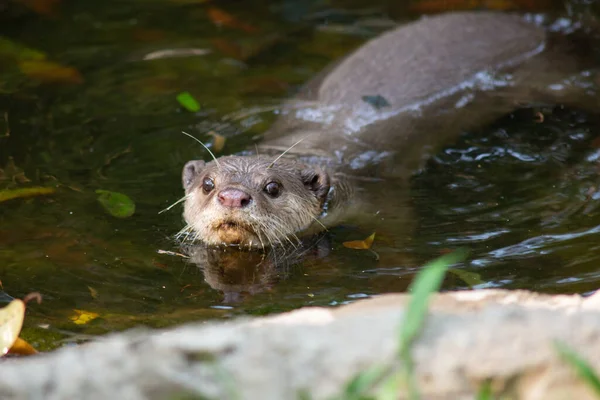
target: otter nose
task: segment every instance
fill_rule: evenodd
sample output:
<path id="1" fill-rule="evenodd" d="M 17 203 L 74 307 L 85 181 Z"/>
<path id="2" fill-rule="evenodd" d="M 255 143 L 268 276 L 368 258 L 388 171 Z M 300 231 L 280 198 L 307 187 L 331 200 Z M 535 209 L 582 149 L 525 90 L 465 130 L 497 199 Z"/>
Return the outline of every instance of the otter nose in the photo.
<path id="1" fill-rule="evenodd" d="M 226 207 L 233 208 L 242 208 L 246 207 L 250 203 L 252 199 L 250 195 L 244 191 L 239 189 L 232 188 L 228 188 L 223 190 L 219 192 L 218 197 L 220 204 Z"/>

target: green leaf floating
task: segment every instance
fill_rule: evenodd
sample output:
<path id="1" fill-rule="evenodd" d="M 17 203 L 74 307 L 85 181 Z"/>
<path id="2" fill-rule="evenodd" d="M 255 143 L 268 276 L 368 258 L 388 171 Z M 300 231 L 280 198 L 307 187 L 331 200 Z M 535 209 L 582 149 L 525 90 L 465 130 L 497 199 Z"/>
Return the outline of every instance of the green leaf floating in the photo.
<path id="1" fill-rule="evenodd" d="M 95 190 L 98 195 L 98 200 L 107 212 L 111 215 L 118 218 L 127 218 L 134 214 L 135 210 L 135 203 L 127 196 L 125 194 L 103 190 Z"/>
<path id="2" fill-rule="evenodd" d="M 200 109 L 200 105 L 192 95 L 188 92 L 183 92 L 178 94 L 176 98 L 179 103 L 190 112 L 198 112 Z"/>

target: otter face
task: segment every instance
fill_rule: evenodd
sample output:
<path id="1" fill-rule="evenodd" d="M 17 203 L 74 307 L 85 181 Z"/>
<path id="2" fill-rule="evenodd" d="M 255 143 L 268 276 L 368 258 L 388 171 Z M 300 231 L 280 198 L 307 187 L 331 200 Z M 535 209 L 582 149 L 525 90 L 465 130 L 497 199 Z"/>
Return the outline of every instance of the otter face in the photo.
<path id="1" fill-rule="evenodd" d="M 183 214 L 187 225 L 182 232 L 191 232 L 191 237 L 211 245 L 234 245 L 261 248 L 278 244 L 299 242 L 296 234 L 310 227 L 316 221 L 320 214 L 330 188 L 330 180 L 328 175 L 318 167 L 308 166 L 299 162 L 281 159 L 272 165 L 273 159 L 259 156 L 227 156 L 208 163 L 198 160 L 188 162 L 183 169 L 182 178 L 186 196 Z"/>

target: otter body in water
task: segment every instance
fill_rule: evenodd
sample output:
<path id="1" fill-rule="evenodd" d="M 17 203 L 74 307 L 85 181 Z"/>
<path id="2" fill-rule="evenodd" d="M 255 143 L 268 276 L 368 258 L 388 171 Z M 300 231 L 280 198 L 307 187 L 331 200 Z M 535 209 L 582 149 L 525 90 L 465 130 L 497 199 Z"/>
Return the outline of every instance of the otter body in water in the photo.
<path id="1" fill-rule="evenodd" d="M 183 184 L 186 194 L 184 217 L 194 238 L 209 244 L 229 244 L 256 247 L 296 241 L 299 234 L 316 232 L 337 223 L 366 201 L 372 204 L 367 212 L 375 213 L 380 205 L 369 192 L 365 197 L 361 178 L 389 178 L 400 183 L 422 165 L 423 160 L 466 130 L 489 123 L 521 106 L 537 102 L 549 104 L 566 104 L 593 108 L 597 106 L 586 93 L 584 63 L 566 37 L 546 30 L 517 16 L 508 14 L 467 12 L 446 14 L 419 20 L 402 26 L 373 39 L 314 78 L 284 108 L 283 114 L 266 133 L 258 155 L 225 156 L 211 162 L 189 161 L 183 169 Z M 388 189 L 386 201 L 399 201 L 397 192 Z"/>

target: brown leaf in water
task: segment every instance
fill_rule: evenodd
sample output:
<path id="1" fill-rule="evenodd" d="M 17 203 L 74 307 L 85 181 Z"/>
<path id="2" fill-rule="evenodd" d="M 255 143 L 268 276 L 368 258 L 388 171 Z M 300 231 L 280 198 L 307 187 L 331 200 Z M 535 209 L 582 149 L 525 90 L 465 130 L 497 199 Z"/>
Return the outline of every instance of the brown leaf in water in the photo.
<path id="1" fill-rule="evenodd" d="M 222 9 L 215 7 L 209 7 L 207 11 L 207 15 L 214 24 L 218 26 L 224 26 L 244 31 L 248 33 L 255 33 L 259 29 L 251 25 L 243 22 L 233 16 Z"/>
<path id="2" fill-rule="evenodd" d="M 13 345 L 17 339 L 21 330 L 23 323 L 25 311 L 25 303 L 19 299 L 15 299 L 6 306 L 0 309 L 0 356 L 5 355 Z"/>
<path id="3" fill-rule="evenodd" d="M 131 32 L 132 36 L 136 41 L 145 42 L 152 42 L 159 41 L 165 38 L 166 32 L 162 30 L 157 29 L 141 28 L 136 28 Z"/>
<path id="4" fill-rule="evenodd" d="M 211 39 L 212 46 L 226 56 L 242 61 L 246 61 L 266 51 L 276 44 L 280 42 L 282 37 L 274 33 L 273 35 L 257 37 L 250 40 L 244 40 L 240 42 L 235 42 L 222 38 L 215 38 Z"/>
<path id="5" fill-rule="evenodd" d="M 169 0 L 174 3 L 187 4 L 201 4 L 210 2 L 212 0 Z"/>
<path id="6" fill-rule="evenodd" d="M 370 235 L 370 236 L 363 240 L 348 241 L 344 242 L 343 241 L 343 246 L 347 248 L 365 250 L 370 249 L 374 241 L 375 237 L 375 231 L 374 233 Z"/>
<path id="7" fill-rule="evenodd" d="M 213 131 L 211 131 L 207 134 L 213 136 L 213 150 L 216 152 L 220 152 L 222 151 L 224 147 L 226 142 L 226 138 L 223 136 Z"/>
<path id="8" fill-rule="evenodd" d="M 222 38 L 215 38 L 211 40 L 212 45 L 220 52 L 225 55 L 232 58 L 240 60 L 244 60 L 246 57 L 241 46 L 229 40 Z"/>
<path id="9" fill-rule="evenodd" d="M 289 90 L 290 84 L 284 80 L 269 76 L 261 76 L 245 79 L 243 87 L 239 88 L 243 94 L 262 95 L 279 95 L 285 93 Z"/>
<path id="10" fill-rule="evenodd" d="M 90 291 L 90 294 L 93 299 L 97 299 L 98 297 L 98 291 L 94 288 L 90 286 L 88 286 L 88 290 Z"/>
<path id="11" fill-rule="evenodd" d="M 0 190 L 0 203 L 6 201 L 18 198 L 26 198 L 30 197 L 47 195 L 55 193 L 56 189 L 49 187 L 28 187 L 30 188 L 8 189 L 4 190 Z"/>
<path id="12" fill-rule="evenodd" d="M 61 1 L 62 0 L 20 0 L 22 4 L 23 4 L 30 9 L 35 12 L 47 16 L 57 16 L 58 12 L 57 13 L 57 8 Z"/>
<path id="13" fill-rule="evenodd" d="M 45 60 L 28 60 L 24 61 L 19 61 L 19 67 L 21 72 L 31 78 L 47 83 L 62 83 L 79 84 L 83 83 L 83 78 L 79 72 L 79 71 L 71 67 L 64 66 L 57 63 Z"/>
<path id="14" fill-rule="evenodd" d="M 600 148 L 600 137 L 597 137 L 590 142 L 590 147 L 593 148 Z"/>
<path id="15" fill-rule="evenodd" d="M 17 338 L 10 349 L 8 353 L 10 354 L 17 355 L 21 355 L 23 356 L 36 354 L 38 352 L 29 343 L 24 340 L 20 338 Z"/>

